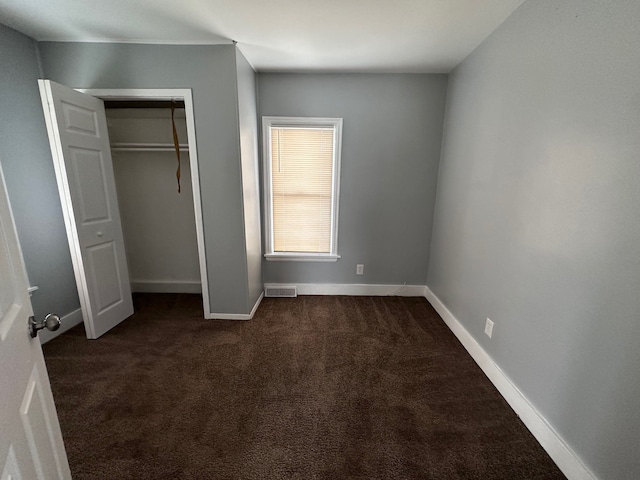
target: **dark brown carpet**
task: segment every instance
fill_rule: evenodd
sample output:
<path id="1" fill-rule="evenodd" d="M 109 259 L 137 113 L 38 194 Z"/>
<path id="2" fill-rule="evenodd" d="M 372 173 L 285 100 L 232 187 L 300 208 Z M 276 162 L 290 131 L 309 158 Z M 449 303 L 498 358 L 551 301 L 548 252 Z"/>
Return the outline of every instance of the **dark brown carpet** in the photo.
<path id="1" fill-rule="evenodd" d="M 75 479 L 539 479 L 559 479 L 563 476 L 424 298 L 388 297 L 301 297 L 294 299 L 265 299 L 252 322 L 203 320 L 200 296 L 147 294 L 135 296 L 136 314 L 97 341 L 87 341 L 81 325 L 45 345 L 45 355 L 72 472 Z"/>

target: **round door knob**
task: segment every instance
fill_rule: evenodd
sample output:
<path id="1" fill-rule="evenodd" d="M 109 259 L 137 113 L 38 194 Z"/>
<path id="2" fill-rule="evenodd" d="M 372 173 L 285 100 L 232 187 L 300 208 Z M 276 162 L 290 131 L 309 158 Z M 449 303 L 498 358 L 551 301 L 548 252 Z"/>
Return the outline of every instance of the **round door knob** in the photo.
<path id="1" fill-rule="evenodd" d="M 46 315 L 45 319 L 41 322 L 36 322 L 35 317 L 31 316 L 28 320 L 29 332 L 31 337 L 34 338 L 36 337 L 38 332 L 44 328 L 46 328 L 51 331 L 55 331 L 59 329 L 61 324 L 61 321 L 58 315 L 52 314 L 51 313 Z"/>
<path id="2" fill-rule="evenodd" d="M 47 315 L 46 316 L 44 320 L 44 326 L 50 331 L 55 331 L 59 329 L 61 325 L 61 321 L 58 315 L 52 314 L 51 313 Z"/>
<path id="3" fill-rule="evenodd" d="M 99 237 L 102 237 L 103 236 L 103 232 L 99 231 L 95 234 Z"/>

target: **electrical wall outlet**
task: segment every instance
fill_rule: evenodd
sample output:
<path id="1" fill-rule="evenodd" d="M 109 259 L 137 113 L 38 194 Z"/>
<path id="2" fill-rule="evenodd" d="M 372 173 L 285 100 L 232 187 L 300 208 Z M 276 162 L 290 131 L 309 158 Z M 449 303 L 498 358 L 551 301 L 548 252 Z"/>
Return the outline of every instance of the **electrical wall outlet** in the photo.
<path id="1" fill-rule="evenodd" d="M 356 267 L 356 275 L 363 275 L 364 273 L 364 264 L 357 264 Z"/>
<path id="2" fill-rule="evenodd" d="M 491 319 L 487 317 L 485 326 L 484 331 L 486 335 L 490 338 L 492 337 L 492 334 L 494 323 Z"/>

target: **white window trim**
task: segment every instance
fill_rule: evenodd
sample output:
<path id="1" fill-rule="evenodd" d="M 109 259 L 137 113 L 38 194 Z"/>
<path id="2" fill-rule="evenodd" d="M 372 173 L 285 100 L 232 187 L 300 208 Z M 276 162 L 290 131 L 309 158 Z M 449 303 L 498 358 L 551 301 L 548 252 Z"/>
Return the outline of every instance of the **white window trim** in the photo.
<path id="1" fill-rule="evenodd" d="M 341 257 L 337 254 L 338 232 L 338 219 L 340 186 L 342 130 L 343 118 L 299 117 L 262 116 L 264 196 L 264 218 L 266 230 L 265 239 L 265 257 L 267 261 L 295 261 L 334 262 Z M 335 128 L 334 144 L 335 160 L 333 164 L 332 205 L 332 230 L 331 249 L 330 253 L 278 252 L 273 252 L 272 205 L 272 176 L 270 159 L 271 155 L 271 137 L 269 133 L 271 126 L 320 127 L 324 126 Z"/>

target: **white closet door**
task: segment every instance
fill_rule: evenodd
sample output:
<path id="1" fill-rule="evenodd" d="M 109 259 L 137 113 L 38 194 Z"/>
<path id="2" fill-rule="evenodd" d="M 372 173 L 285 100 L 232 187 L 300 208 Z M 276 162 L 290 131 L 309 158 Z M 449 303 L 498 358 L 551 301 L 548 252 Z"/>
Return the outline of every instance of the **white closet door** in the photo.
<path id="1" fill-rule="evenodd" d="M 28 318 L 33 314 L 27 290 L 28 284 L 21 252 L 10 209 L 3 177 L 0 168 L 0 473 L 1 480 L 16 479 L 71 479 L 70 472 L 40 344 L 38 338 L 31 338 L 28 332 Z"/>
<path id="2" fill-rule="evenodd" d="M 112 163 L 104 106 L 101 100 L 48 80 L 39 80 L 41 94 L 70 248 L 88 338 L 97 338 L 134 313 L 133 307 Z"/>

